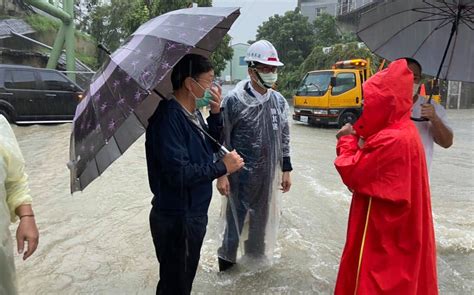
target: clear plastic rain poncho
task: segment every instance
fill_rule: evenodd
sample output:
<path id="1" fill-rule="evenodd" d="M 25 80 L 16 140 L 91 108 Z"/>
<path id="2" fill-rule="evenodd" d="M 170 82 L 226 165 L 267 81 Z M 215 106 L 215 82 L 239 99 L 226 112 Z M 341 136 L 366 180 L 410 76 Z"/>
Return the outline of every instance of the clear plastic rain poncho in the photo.
<path id="1" fill-rule="evenodd" d="M 15 221 L 16 217 L 14 211 L 19 205 L 32 203 L 29 194 L 29 190 L 27 180 L 27 176 L 24 172 L 24 160 L 13 132 L 9 124 L 5 118 L 0 115 L 0 294 L 17 294 L 16 287 L 16 279 L 13 253 L 13 243 L 9 227 L 11 221 Z"/>
<path id="2" fill-rule="evenodd" d="M 240 253 L 250 258 L 264 258 L 271 263 L 277 237 L 281 206 L 281 188 L 283 157 L 289 157 L 289 128 L 288 121 L 289 109 L 288 104 L 281 94 L 271 89 L 261 98 L 256 98 L 251 91 L 249 80 L 239 83 L 225 98 L 222 103 L 222 112 L 224 119 L 224 136 L 225 144 L 230 150 L 234 149 L 241 155 L 245 162 L 244 168 L 237 172 L 228 176 L 230 184 L 230 195 L 223 198 L 222 215 L 222 243 L 217 255 L 222 259 L 235 263 L 237 259 L 237 249 L 241 249 Z"/>

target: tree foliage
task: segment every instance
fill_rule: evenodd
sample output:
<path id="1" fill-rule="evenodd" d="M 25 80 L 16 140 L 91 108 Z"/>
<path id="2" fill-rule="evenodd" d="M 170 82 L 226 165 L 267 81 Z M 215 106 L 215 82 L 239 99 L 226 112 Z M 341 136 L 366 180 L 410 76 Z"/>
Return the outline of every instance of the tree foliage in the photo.
<path id="1" fill-rule="evenodd" d="M 226 35 L 213 53 L 211 54 L 210 59 L 214 67 L 215 76 L 218 77 L 226 67 L 226 63 L 227 61 L 232 59 L 233 55 L 233 50 L 231 46 L 230 48 L 231 37 L 228 35 Z"/>
<path id="2" fill-rule="evenodd" d="M 333 45 L 329 53 L 323 53 L 323 47 L 319 46 L 315 47 L 314 49 L 301 65 L 299 69 L 299 75 L 302 77 L 306 72 L 316 70 L 330 69 L 334 63 L 338 61 L 345 60 L 360 58 L 365 59 L 370 59 L 373 67 L 372 70 L 375 71 L 378 66 L 379 62 L 378 58 L 373 54 L 372 54 L 368 48 L 364 47 L 359 47 L 358 42 L 354 42 L 350 43 Z"/>
<path id="3" fill-rule="evenodd" d="M 112 51 L 116 50 L 124 40 L 138 28 L 142 24 L 152 18 L 170 11 L 189 7 L 193 1 L 189 0 L 162 0 L 158 1 L 148 0 L 116 0 L 104 1 L 92 0 L 87 5 L 88 16 L 82 19 L 78 26 L 94 37 L 98 43 L 102 43 Z M 219 74 L 225 67 L 226 61 L 232 59 L 233 51 L 229 45 L 230 41 L 230 36 L 226 36 L 215 51 L 210 57 L 214 65 L 216 74 Z M 198 0 L 194 2 L 201 6 L 205 7 L 212 6 L 212 0 Z M 101 52 L 102 57 L 101 62 L 105 58 Z"/>
<path id="4" fill-rule="evenodd" d="M 257 40 L 265 39 L 269 41 L 274 45 L 278 52 L 280 59 L 285 65 L 279 73 L 279 79 L 278 86 L 285 96 L 285 90 L 295 88 L 297 83 L 295 75 L 300 65 L 313 48 L 315 36 L 313 26 L 308 22 L 308 18 L 302 15 L 297 10 L 286 12 L 283 16 L 277 15 L 272 16 L 257 29 Z"/>
<path id="5" fill-rule="evenodd" d="M 309 20 L 296 10 L 287 12 L 282 16 L 276 15 L 271 17 L 258 28 L 257 35 L 257 40 L 264 39 L 271 41 L 278 51 L 280 58 L 285 65 L 280 72 L 278 83 L 279 89 L 283 94 L 287 98 L 291 97 L 306 72 L 321 69 L 329 69 L 336 61 L 354 58 L 371 58 L 373 62 L 378 63 L 378 59 L 365 47 L 359 48 L 356 35 L 353 33 L 343 32 L 339 30 L 334 16 L 324 14 L 317 18 L 312 24 L 307 21 Z M 332 47 L 330 53 L 323 53 L 323 47 Z"/>
<path id="6" fill-rule="evenodd" d="M 280 59 L 287 67 L 291 67 L 302 62 L 307 55 L 311 52 L 314 41 L 314 31 L 307 18 L 296 11 L 288 11 L 283 16 L 279 15 L 275 15 L 271 17 L 258 28 L 257 33 L 257 40 L 265 39 L 271 42 L 278 50 Z"/>
<path id="7" fill-rule="evenodd" d="M 313 23 L 315 32 L 315 39 L 314 46 L 330 46 L 335 44 L 341 41 L 341 35 L 338 30 L 335 17 L 325 13 L 316 18 Z"/>

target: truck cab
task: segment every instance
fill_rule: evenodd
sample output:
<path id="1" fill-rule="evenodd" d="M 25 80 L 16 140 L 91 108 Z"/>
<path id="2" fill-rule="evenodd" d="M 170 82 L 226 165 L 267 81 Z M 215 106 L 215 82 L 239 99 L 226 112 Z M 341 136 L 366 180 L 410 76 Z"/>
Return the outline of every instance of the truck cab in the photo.
<path id="1" fill-rule="evenodd" d="M 370 63 L 362 59 L 352 59 L 354 60 L 342 61 L 335 63 L 331 70 L 321 70 L 308 72 L 302 80 L 293 99 L 294 107 L 293 120 L 316 125 L 335 125 L 342 126 L 347 123 L 354 123 L 360 115 L 362 106 L 362 83 L 371 76 Z"/>

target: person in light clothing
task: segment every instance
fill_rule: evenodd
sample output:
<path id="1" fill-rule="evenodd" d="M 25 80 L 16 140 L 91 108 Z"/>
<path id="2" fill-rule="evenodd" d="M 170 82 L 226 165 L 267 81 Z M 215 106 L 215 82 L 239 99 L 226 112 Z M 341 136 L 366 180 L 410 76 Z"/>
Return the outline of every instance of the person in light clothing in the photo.
<path id="1" fill-rule="evenodd" d="M 0 294 L 6 294 L 11 295 L 17 294 L 13 244 L 9 228 L 10 223 L 20 220 L 16 235 L 18 253 L 23 255 L 23 261 L 31 256 L 37 248 L 39 235 L 31 203 L 32 199 L 29 193 L 28 178 L 24 170 L 25 166 L 24 160 L 13 131 L 5 117 L 0 114 Z"/>
<path id="2" fill-rule="evenodd" d="M 446 111 L 441 105 L 432 100 L 428 105 L 428 98 L 422 96 L 418 94 L 419 92 L 422 69 L 421 65 L 415 60 L 410 58 L 405 58 L 407 61 L 409 69 L 413 72 L 414 76 L 413 99 L 412 118 L 418 118 L 422 117 L 429 120 L 420 122 L 415 121 L 415 124 L 419 132 L 425 151 L 428 170 L 429 172 L 433 156 L 434 143 L 435 143 L 444 148 L 449 148 L 453 143 L 453 132 L 448 122 Z"/>

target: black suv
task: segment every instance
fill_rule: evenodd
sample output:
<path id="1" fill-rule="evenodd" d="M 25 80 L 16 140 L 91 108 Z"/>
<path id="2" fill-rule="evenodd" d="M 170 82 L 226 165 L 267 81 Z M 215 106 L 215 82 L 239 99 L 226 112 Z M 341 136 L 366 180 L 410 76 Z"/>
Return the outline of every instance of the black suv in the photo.
<path id="1" fill-rule="evenodd" d="M 83 89 L 63 74 L 55 70 L 16 65 L 10 65 L 0 64 L 0 114 L 6 117 L 9 122 L 14 123 L 57 123 L 68 122 L 73 119 L 76 107 L 83 95 Z"/>

